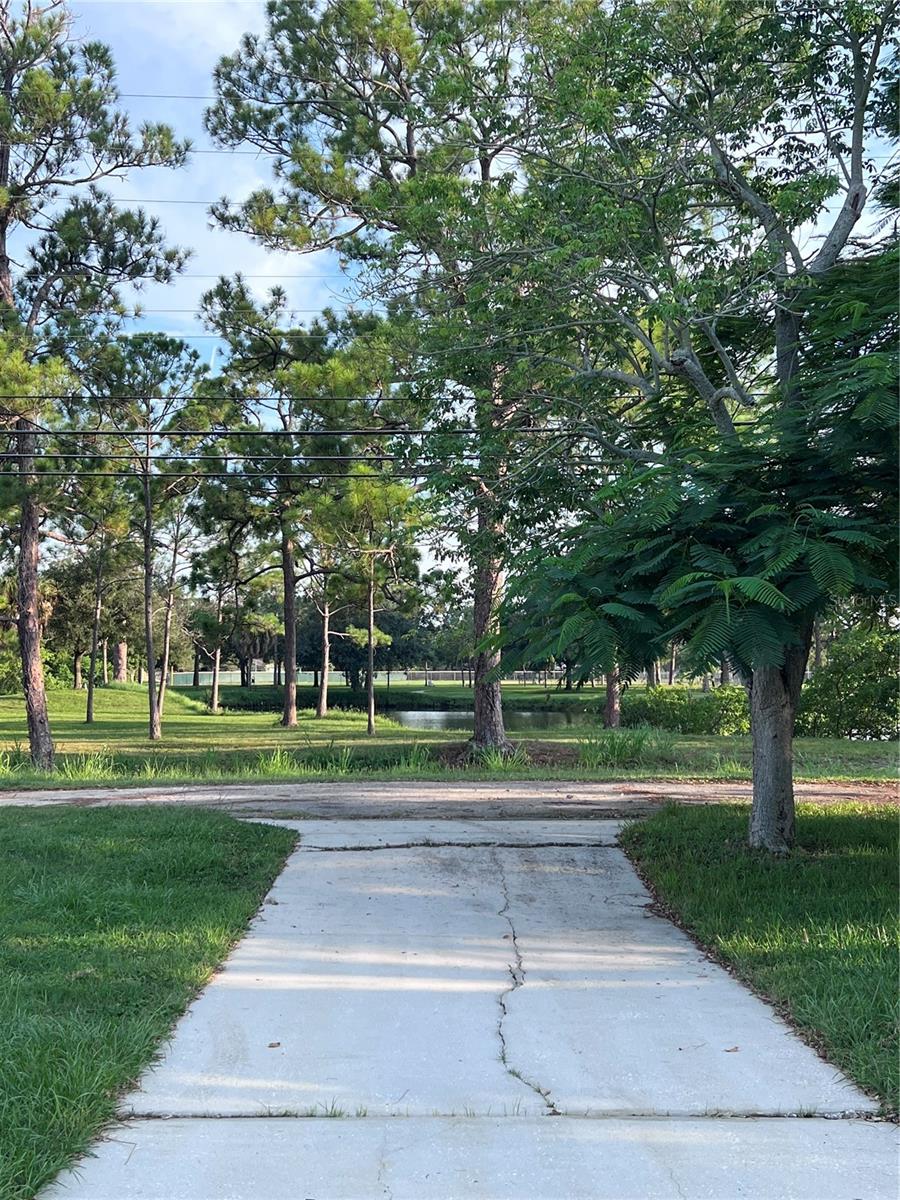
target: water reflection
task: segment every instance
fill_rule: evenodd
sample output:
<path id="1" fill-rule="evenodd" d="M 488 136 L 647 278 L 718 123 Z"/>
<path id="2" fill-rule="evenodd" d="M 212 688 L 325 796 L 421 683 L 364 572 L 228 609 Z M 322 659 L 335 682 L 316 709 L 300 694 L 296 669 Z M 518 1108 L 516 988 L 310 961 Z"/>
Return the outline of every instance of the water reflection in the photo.
<path id="1" fill-rule="evenodd" d="M 471 731 L 474 715 L 473 711 L 401 710 L 386 714 L 406 728 L 424 730 Z M 507 729 L 514 732 L 520 731 L 544 730 L 571 726 L 577 724 L 585 724 L 588 720 L 584 713 L 575 713 L 568 711 L 528 711 L 504 709 L 504 722 Z"/>

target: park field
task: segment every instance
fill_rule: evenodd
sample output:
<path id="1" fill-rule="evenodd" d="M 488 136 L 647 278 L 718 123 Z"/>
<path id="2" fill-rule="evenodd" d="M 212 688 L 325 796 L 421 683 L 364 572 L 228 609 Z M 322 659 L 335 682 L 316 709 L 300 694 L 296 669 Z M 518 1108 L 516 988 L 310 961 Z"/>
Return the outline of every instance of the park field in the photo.
<path id="1" fill-rule="evenodd" d="M 571 723 L 535 732 L 511 733 L 521 751 L 509 761 L 467 762 L 465 730 L 409 729 L 380 714 L 374 738 L 367 736 L 364 714 L 339 707 L 319 721 L 310 710 L 301 710 L 297 729 L 282 729 L 275 712 L 226 711 L 213 717 L 206 710 L 202 700 L 182 691 L 171 691 L 166 698 L 162 743 L 147 740 L 145 692 L 137 685 L 97 689 L 95 723 L 84 724 L 84 692 L 52 691 L 49 695 L 51 719 L 59 756 L 56 777 L 61 785 L 270 779 L 327 779 L 359 774 L 374 778 L 438 779 L 445 778 L 647 779 L 662 778 L 742 780 L 750 775 L 750 739 L 745 736 L 702 736 L 636 729 L 602 731 L 597 712 L 579 714 Z M 797 738 L 795 749 L 796 777 L 813 780 L 884 780 L 896 777 L 897 743 Z M 0 697 L 0 789 L 47 786 L 47 776 L 32 771 L 28 759 L 24 707 L 20 696 Z M 516 695 L 510 705 L 522 705 L 523 699 Z"/>

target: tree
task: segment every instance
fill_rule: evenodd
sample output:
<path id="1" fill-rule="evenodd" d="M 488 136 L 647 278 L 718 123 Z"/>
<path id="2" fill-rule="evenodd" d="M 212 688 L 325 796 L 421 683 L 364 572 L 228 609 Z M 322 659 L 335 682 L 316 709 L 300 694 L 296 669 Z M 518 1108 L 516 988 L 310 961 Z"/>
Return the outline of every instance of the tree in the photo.
<path id="1" fill-rule="evenodd" d="M 379 590 L 388 590 L 392 580 L 411 576 L 417 516 L 410 489 L 400 482 L 393 481 L 387 470 L 379 472 L 370 467 L 356 466 L 349 472 L 347 490 L 338 520 L 339 538 L 349 555 L 357 560 L 357 570 L 364 584 L 366 621 L 365 633 L 368 734 L 373 735 L 375 731 L 374 679 L 376 646 L 390 644 L 390 636 L 376 629 L 375 618 Z M 347 632 L 356 644 L 362 644 L 361 632 L 349 627 Z"/>
<path id="2" fill-rule="evenodd" d="M 157 659 L 154 626 L 154 577 L 158 547 L 158 522 L 166 511 L 184 504 L 186 494 L 196 487 L 195 475 L 180 468 L 166 470 L 166 458 L 172 454 L 173 435 L 182 430 L 190 435 L 205 419 L 202 406 L 197 397 L 204 370 L 197 354 L 181 341 L 163 334 L 141 333 L 108 340 L 81 371 L 110 430 L 117 435 L 119 456 L 131 462 L 140 502 L 138 529 L 142 545 L 144 640 L 147 671 L 149 739 L 155 741 L 162 738 L 161 709 L 165 690 L 170 620 L 165 621 L 163 634 L 164 654 L 162 675 L 157 685 Z M 176 510 L 173 520 L 173 535 L 166 605 L 167 618 L 171 617 L 180 544 L 184 535 L 183 518 Z M 176 438 L 178 452 L 190 450 L 197 437 Z"/>
<path id="3" fill-rule="evenodd" d="M 188 151 L 164 125 L 147 123 L 135 134 L 118 108 L 114 68 L 108 49 L 95 42 L 70 42 L 70 20 L 62 0 L 23 4 L 18 16 L 9 0 L 0 3 L 0 327 L 14 352 L 29 362 L 35 358 L 37 341 L 64 354 L 71 334 L 108 316 L 114 321 L 123 310 L 119 289 L 123 283 L 151 279 L 166 281 L 180 267 L 184 255 L 163 245 L 157 224 L 138 212 L 122 211 L 96 187 L 60 205 L 62 193 L 147 165 L 181 165 Z M 40 656 L 40 624 L 37 603 L 41 524 L 53 493 L 38 481 L 36 467 L 38 423 L 53 424 L 55 394 L 75 395 L 69 380 L 64 388 L 58 373 L 44 371 L 43 386 L 13 389 L 6 386 L 5 425 L 14 431 L 19 490 L 19 593 L 17 621 L 32 761 L 43 769 L 53 768 L 53 752 Z M 10 249 L 12 237 L 36 235 L 27 246 L 24 270 L 14 279 Z M 21 374 L 4 361 L 4 376 Z"/>
<path id="4" fill-rule="evenodd" d="M 792 738 L 814 621 L 848 596 L 897 604 L 891 581 L 896 558 L 898 518 L 896 426 L 896 249 L 891 247 L 844 265 L 803 298 L 809 331 L 792 405 L 773 407 L 750 433 L 719 446 L 685 449 L 676 465 L 626 471 L 599 499 L 600 520 L 588 521 L 571 535 L 572 553 L 523 577 L 519 590 L 529 598 L 529 614 L 522 618 L 533 649 L 563 651 L 579 637 L 589 661 L 607 668 L 618 660 L 633 675 L 673 637 L 683 643 L 682 658 L 690 671 L 709 670 L 727 654 L 749 689 L 753 756 L 753 799 L 749 838 L 751 846 L 783 854 L 794 844 L 795 822 L 792 771 Z"/>
<path id="5" fill-rule="evenodd" d="M 208 129 L 224 145 L 250 144 L 272 158 L 280 190 L 262 189 L 241 205 L 219 204 L 215 214 L 226 227 L 242 230 L 274 249 L 299 253 L 334 247 L 366 271 L 374 291 L 407 316 L 456 313 L 451 326 L 466 325 L 471 313 L 489 314 L 490 297 L 466 288 L 472 265 L 491 253 L 491 206 L 514 190 L 518 171 L 503 156 L 520 123 L 521 107 L 516 86 L 521 60 L 520 34 L 525 14 L 539 6 L 525 0 L 457 5 L 428 5 L 389 0 L 320 6 L 312 0 L 277 0 L 269 5 L 266 36 L 246 35 L 237 53 L 221 61 L 214 76 L 218 100 L 207 116 Z M 475 528 L 461 527 L 471 561 L 475 616 L 475 746 L 508 749 L 494 655 L 484 640 L 495 629 L 504 582 L 505 511 L 497 486 L 508 466 L 500 431 L 515 421 L 515 403 L 497 356 L 449 354 L 441 332 L 432 348 L 421 343 L 431 325 L 408 321 L 417 398 L 436 400 L 431 414 L 446 424 L 459 424 L 461 414 L 471 415 L 476 437 L 467 473 L 435 473 L 435 486 L 455 497 L 462 488 Z M 429 443 L 439 456 L 448 443 L 439 437 Z M 459 458 L 460 441 L 451 437 L 452 454 Z"/>

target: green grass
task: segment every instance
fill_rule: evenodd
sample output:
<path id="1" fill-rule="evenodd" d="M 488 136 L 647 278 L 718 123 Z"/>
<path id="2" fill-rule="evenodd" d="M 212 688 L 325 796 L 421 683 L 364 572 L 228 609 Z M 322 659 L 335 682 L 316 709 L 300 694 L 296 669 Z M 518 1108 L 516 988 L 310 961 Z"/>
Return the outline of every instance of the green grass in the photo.
<path id="1" fill-rule="evenodd" d="M 740 977 L 774 1004 L 845 1073 L 881 1099 L 887 1112 L 896 1112 L 898 1093 L 898 914 L 896 894 L 898 867 L 898 823 L 895 809 L 862 805 L 820 807 L 801 805 L 798 816 L 798 846 L 791 855 L 781 861 L 746 850 L 747 809 L 743 806 L 669 807 L 649 819 L 625 828 L 623 846 L 662 899 L 695 937 L 733 967 Z"/>
<path id="2" fill-rule="evenodd" d="M 240 823 L 226 816 L 182 809 L 86 810 L 53 808 L 0 810 L 0 1117 L 0 1198 L 25 1200 L 88 1144 L 99 1128 L 113 1116 L 118 1094 L 133 1083 L 173 1024 L 244 929 L 293 844 L 293 834 L 281 828 Z"/>
<path id="3" fill-rule="evenodd" d="M 484 759 L 469 766 L 446 766 L 441 755 L 467 741 L 465 732 L 406 729 L 386 715 L 379 715 L 375 737 L 367 737 L 364 713 L 337 709 L 319 721 L 311 710 L 301 711 L 297 729 L 285 730 L 271 712 L 227 712 L 212 717 L 201 702 L 179 690 L 167 696 L 162 744 L 147 741 L 146 693 L 138 686 L 116 686 L 96 691 L 96 723 L 84 724 L 84 693 L 64 690 L 49 693 L 51 719 L 60 761 L 53 782 L 61 786 L 170 784 L 212 781 L 330 779 L 362 775 L 374 779 L 508 778 L 512 769 L 522 779 L 749 779 L 750 742 L 748 737 L 684 735 L 629 729 L 610 734 L 600 730 L 597 717 L 585 717 L 583 723 L 510 735 L 526 749 L 513 764 Z M 897 743 L 797 739 L 795 772 L 800 779 L 884 780 L 896 777 Z M 50 779 L 29 767 L 23 701 L 17 696 L 0 697 L 0 790 L 47 787 Z"/>

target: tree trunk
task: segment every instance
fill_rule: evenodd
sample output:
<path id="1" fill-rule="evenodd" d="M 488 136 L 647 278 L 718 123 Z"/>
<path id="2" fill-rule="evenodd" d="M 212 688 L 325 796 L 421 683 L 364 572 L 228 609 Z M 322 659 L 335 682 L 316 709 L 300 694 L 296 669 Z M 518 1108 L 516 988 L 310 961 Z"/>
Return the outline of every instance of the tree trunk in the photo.
<path id="1" fill-rule="evenodd" d="M 174 612 L 176 576 L 181 535 L 181 521 L 179 518 L 175 524 L 172 540 L 172 549 L 166 591 L 166 602 L 164 624 L 161 669 L 157 700 L 160 721 L 162 719 L 167 685 L 169 677 L 171 642 L 171 632 Z"/>
<path id="2" fill-rule="evenodd" d="M 809 653 L 812 629 L 810 625 L 803 633 L 801 644 L 787 649 L 784 666 L 754 668 L 750 680 L 750 714 L 753 760 L 753 794 L 748 842 L 751 847 L 782 855 L 791 850 L 795 837 L 795 806 L 793 790 L 792 756 L 794 722 Z"/>
<path id="3" fill-rule="evenodd" d="M 675 680 L 676 662 L 676 650 L 674 642 L 670 649 L 668 669 L 668 683 L 670 686 L 674 685 Z"/>
<path id="4" fill-rule="evenodd" d="M 281 724 L 285 727 L 297 727 L 297 701 L 296 697 L 297 681 L 296 648 L 296 577 L 293 541 L 287 529 L 287 515 L 282 516 L 281 542 L 284 595 L 284 698 Z"/>
<path id="5" fill-rule="evenodd" d="M 128 683 L 128 645 L 126 641 L 122 640 L 114 644 L 112 657 L 113 661 L 113 680 L 117 683 Z"/>
<path id="6" fill-rule="evenodd" d="M 374 639 L 375 581 L 374 556 L 370 556 L 370 565 L 367 589 L 367 734 L 371 737 L 375 732 L 374 660 Z"/>
<path id="7" fill-rule="evenodd" d="M 94 723 L 94 695 L 99 645 L 99 634 L 102 609 L 103 551 L 103 545 L 98 556 L 98 563 L 95 578 L 94 607 L 92 625 L 92 633 L 85 723 Z"/>
<path id="8" fill-rule="evenodd" d="M 19 544 L 17 599 L 18 605 L 17 625 L 31 760 L 39 770 L 52 771 L 54 766 L 54 747 L 48 716 L 45 684 L 41 654 L 41 634 L 38 574 L 40 547 L 40 512 L 31 493 L 35 440 L 28 421 L 23 418 L 17 422 L 20 478 L 23 490 Z"/>
<path id="9" fill-rule="evenodd" d="M 195 647 L 193 657 L 193 663 L 192 686 L 196 689 L 200 687 L 200 651 L 199 647 Z"/>
<path id="10" fill-rule="evenodd" d="M 720 669 L 720 686 L 728 686 L 731 682 L 731 666 L 729 660 L 723 656 L 721 660 Z"/>
<path id="11" fill-rule="evenodd" d="M 501 661 L 499 649 L 483 645 L 485 640 L 496 635 L 499 629 L 499 612 L 505 577 L 496 544 L 498 534 L 487 499 L 478 503 L 478 534 L 482 543 L 476 550 L 474 580 L 474 639 L 476 650 L 474 665 L 474 720 L 471 744 L 474 750 L 497 749 L 508 754 L 514 748 L 506 733 L 503 717 L 501 683 L 495 676 Z"/>
<path id="12" fill-rule="evenodd" d="M 822 665 L 823 656 L 822 651 L 823 650 L 821 632 L 821 625 L 818 619 L 814 622 L 813 631 L 813 667 L 815 671 L 819 670 Z"/>
<path id="13" fill-rule="evenodd" d="M 606 691 L 603 722 L 605 728 L 616 728 L 620 727 L 621 714 L 620 710 L 621 698 L 620 671 L 617 665 L 606 675 Z"/>
<path id="14" fill-rule="evenodd" d="M 161 740 L 161 723 L 157 705 L 156 682 L 155 674 L 156 668 L 153 628 L 153 539 L 152 502 L 150 486 L 150 449 L 148 445 L 143 478 L 144 505 L 143 562 L 145 652 L 146 657 L 149 713 L 149 740 L 155 741 Z"/>
<path id="15" fill-rule="evenodd" d="M 73 673 L 73 690 L 81 690 L 83 687 L 82 664 L 83 660 L 83 651 L 79 650 L 73 653 L 72 665 Z"/>
<path id="16" fill-rule="evenodd" d="M 316 718 L 324 718 L 328 713 L 328 690 L 330 666 L 330 605 L 327 593 L 327 583 L 323 587 L 322 616 L 322 648 L 321 667 L 316 709 Z"/>
<path id="17" fill-rule="evenodd" d="M 217 593 L 216 606 L 216 645 L 212 660 L 212 673 L 209 711 L 215 714 L 219 713 L 219 699 L 221 652 L 221 626 L 224 598 L 221 590 Z"/>
<path id="18" fill-rule="evenodd" d="M 109 672 L 108 649 L 108 639 L 104 638 L 101 643 L 102 647 L 102 681 L 104 686 L 109 686 Z"/>

